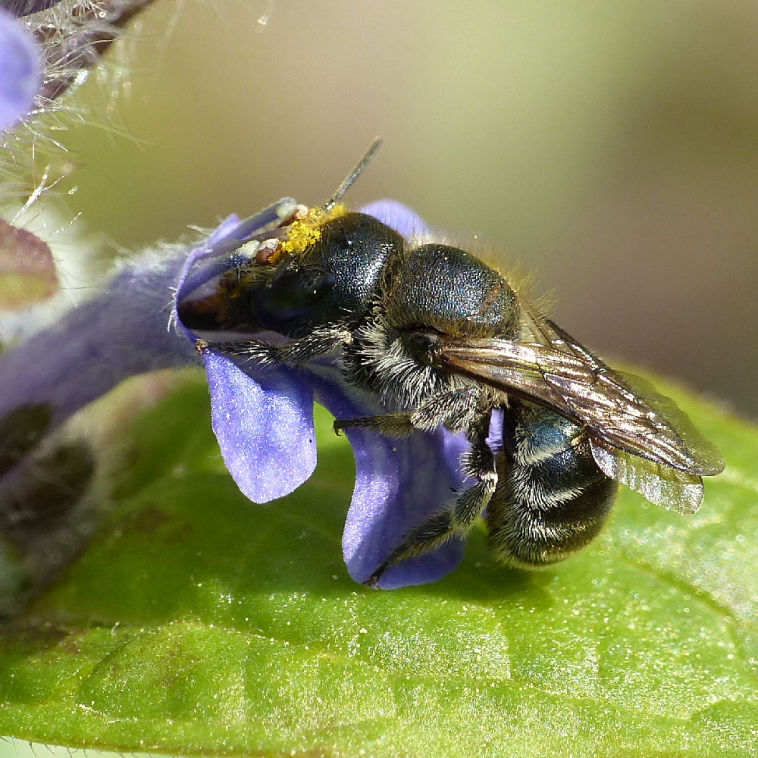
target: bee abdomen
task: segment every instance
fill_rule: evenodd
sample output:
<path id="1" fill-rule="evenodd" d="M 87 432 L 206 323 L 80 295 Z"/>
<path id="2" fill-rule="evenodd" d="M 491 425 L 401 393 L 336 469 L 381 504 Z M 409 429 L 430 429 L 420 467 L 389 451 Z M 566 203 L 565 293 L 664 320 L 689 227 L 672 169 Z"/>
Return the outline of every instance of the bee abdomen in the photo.
<path id="1" fill-rule="evenodd" d="M 617 490 L 616 483 L 604 475 L 594 461 L 586 433 L 580 428 L 553 412 L 526 402 L 514 401 L 506 411 L 503 434 L 503 452 L 500 463 L 500 483 L 487 509 L 490 543 L 498 558 L 509 564 L 531 568 L 548 565 L 563 559 L 584 546 L 597 535 L 611 509 Z"/>

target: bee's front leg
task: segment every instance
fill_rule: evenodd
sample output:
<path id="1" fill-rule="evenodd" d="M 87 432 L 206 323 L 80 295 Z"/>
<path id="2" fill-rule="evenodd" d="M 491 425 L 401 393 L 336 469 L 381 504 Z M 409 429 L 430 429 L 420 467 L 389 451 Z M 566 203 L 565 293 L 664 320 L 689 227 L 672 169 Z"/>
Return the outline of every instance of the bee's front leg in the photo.
<path id="1" fill-rule="evenodd" d="M 208 343 L 211 347 L 228 355 L 250 360 L 262 364 L 281 364 L 296 367 L 349 343 L 353 336 L 347 327 L 338 326 L 315 328 L 307 335 L 292 340 L 283 345 L 274 345 L 258 340 L 249 340 L 233 342 Z"/>
<path id="2" fill-rule="evenodd" d="M 346 326 L 336 325 L 327 327 L 315 327 L 311 332 L 304 336 L 293 340 L 277 348 L 277 358 L 279 362 L 292 366 L 299 366 L 318 356 L 323 355 L 349 344 L 352 340 L 352 333 Z"/>
<path id="3" fill-rule="evenodd" d="M 403 560 L 425 554 L 439 547 L 453 537 L 461 537 L 466 535 L 488 504 L 497 486 L 497 476 L 494 456 L 486 441 L 489 431 L 491 410 L 480 410 L 471 424 L 468 434 L 472 444 L 470 449 L 465 455 L 462 463 L 467 474 L 476 480 L 475 484 L 461 494 L 452 506 L 433 515 L 407 533 L 400 545 L 393 549 L 365 583 L 370 586 L 376 586 L 383 573 L 391 566 Z"/>

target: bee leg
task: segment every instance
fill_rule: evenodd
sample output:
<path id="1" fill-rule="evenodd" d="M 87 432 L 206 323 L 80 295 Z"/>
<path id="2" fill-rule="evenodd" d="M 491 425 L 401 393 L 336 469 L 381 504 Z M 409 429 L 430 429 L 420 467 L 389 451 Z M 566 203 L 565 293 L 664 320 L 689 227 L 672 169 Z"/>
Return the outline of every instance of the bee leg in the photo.
<path id="1" fill-rule="evenodd" d="M 415 429 L 432 432 L 443 426 L 454 432 L 459 432 L 469 428 L 476 411 L 476 397 L 479 392 L 477 388 L 468 388 L 441 393 L 420 406 L 413 412 L 390 413 L 377 416 L 335 420 L 334 427 L 336 432 L 352 427 L 370 428 L 391 437 L 406 437 Z"/>
<path id="2" fill-rule="evenodd" d="M 409 436 L 414 430 L 410 413 L 389 413 L 384 415 L 346 419 L 335 419 L 334 424 L 334 429 L 337 434 L 347 428 L 366 428 L 374 430 L 386 436 L 403 438 Z"/>
<path id="3" fill-rule="evenodd" d="M 453 537 L 464 537 L 489 503 L 496 488 L 498 479 L 495 466 L 495 457 L 486 442 L 489 428 L 490 412 L 479 411 L 478 416 L 474 421 L 469 436 L 473 444 L 463 460 L 463 465 L 467 474 L 478 481 L 460 495 L 451 508 L 440 511 L 409 531 L 401 543 L 384 559 L 365 584 L 375 587 L 383 573 L 391 566 L 405 559 L 422 555 L 439 547 Z"/>
<path id="4" fill-rule="evenodd" d="M 336 326 L 334 327 L 315 328 L 308 334 L 280 346 L 253 339 L 237 342 L 228 342 L 210 343 L 210 346 L 226 354 L 263 364 L 282 364 L 295 367 L 303 364 L 312 359 L 351 342 L 352 334 L 346 327 Z"/>
<path id="5" fill-rule="evenodd" d="M 344 326 L 333 326 L 331 327 L 316 327 L 308 334 L 293 340 L 282 346 L 276 348 L 277 360 L 282 363 L 292 366 L 299 366 L 314 358 L 350 343 L 352 339 L 352 332 Z"/>
<path id="6" fill-rule="evenodd" d="M 442 426 L 454 432 L 460 432 L 470 429 L 477 412 L 477 398 L 482 390 L 471 387 L 441 393 L 433 397 L 411 413 L 410 419 L 413 427 L 425 431 L 433 431 Z"/>
<path id="7" fill-rule="evenodd" d="M 226 355 L 243 359 L 246 363 L 248 361 L 260 364 L 275 364 L 277 357 L 276 346 L 257 340 L 250 340 L 236 342 L 211 342 L 206 345 Z"/>

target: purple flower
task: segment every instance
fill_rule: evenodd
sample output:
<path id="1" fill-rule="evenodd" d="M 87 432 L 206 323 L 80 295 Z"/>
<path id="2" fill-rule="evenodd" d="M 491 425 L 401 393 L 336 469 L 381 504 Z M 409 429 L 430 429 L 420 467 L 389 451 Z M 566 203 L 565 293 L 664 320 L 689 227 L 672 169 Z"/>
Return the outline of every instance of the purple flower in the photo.
<path id="1" fill-rule="evenodd" d="M 96 3 L 85 0 L 63 4 L 56 0 L 7 0 L 0 9 L 0 132 L 12 127 L 35 107 L 35 114 L 52 108 L 55 101 L 85 79 L 82 74 L 97 64 L 125 25 L 144 8 L 151 4 L 152 0 L 112 0 Z"/>
<path id="2" fill-rule="evenodd" d="M 20 455 L 6 464 L 9 474 L 26 452 L 75 411 L 106 392 L 127 376 L 155 369 L 203 362 L 208 376 L 213 428 L 229 471 L 242 492 L 253 501 L 261 504 L 288 494 L 309 478 L 316 465 L 316 444 L 313 419 L 313 400 L 323 404 L 337 419 L 370 416 L 384 412 L 375 399 L 346 385 L 334 357 L 316 360 L 296 369 L 281 365 L 269 366 L 231 356 L 209 346 L 179 320 L 178 305 L 211 286 L 214 278 L 240 263 L 243 243 L 274 237 L 294 204 L 285 198 L 244 222 L 232 215 L 196 247 L 154 252 L 121 270 L 101 294 L 70 312 L 55 325 L 31 337 L 0 356 L 0 432 L 14 418 L 34 419 Z M 348 572 L 359 582 L 365 581 L 407 531 L 446 504 L 454 491 L 465 485 L 457 461 L 467 441 L 442 429 L 432 434 L 415 431 L 408 439 L 389 439 L 372 430 L 349 428 L 347 432 L 356 460 L 356 483 L 342 541 Z M 390 588 L 436 580 L 460 563 L 464 542 L 455 538 L 437 550 L 390 567 L 381 577 L 380 586 Z M 422 220 L 401 204 L 385 200 L 362 209 L 407 236 L 427 230 Z M 0 497 L 2 501 L 3 467 L 0 454 Z"/>
<path id="3" fill-rule="evenodd" d="M 42 54 L 30 32 L 8 12 L 0 8 L 0 133 L 16 124 L 31 109 L 35 97 L 40 88 L 42 79 Z"/>

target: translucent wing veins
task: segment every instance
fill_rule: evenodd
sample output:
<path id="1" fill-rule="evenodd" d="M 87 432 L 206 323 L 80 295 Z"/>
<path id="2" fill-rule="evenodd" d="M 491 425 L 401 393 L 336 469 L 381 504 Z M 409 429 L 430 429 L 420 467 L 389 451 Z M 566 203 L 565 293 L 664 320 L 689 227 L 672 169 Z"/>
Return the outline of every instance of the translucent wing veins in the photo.
<path id="1" fill-rule="evenodd" d="M 673 402 L 662 396 L 641 380 L 615 372 L 551 321 L 534 319 L 536 336 L 544 338 L 545 344 L 534 342 L 518 343 L 502 339 L 449 340 L 442 349 L 441 360 L 448 369 L 471 376 L 507 392 L 544 405 L 580 425 L 589 427 L 598 439 L 609 446 L 694 476 L 714 475 L 723 470 L 723 462 L 715 449 L 703 439 Z"/>

